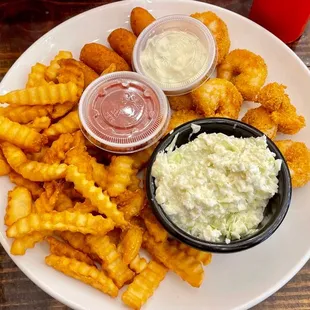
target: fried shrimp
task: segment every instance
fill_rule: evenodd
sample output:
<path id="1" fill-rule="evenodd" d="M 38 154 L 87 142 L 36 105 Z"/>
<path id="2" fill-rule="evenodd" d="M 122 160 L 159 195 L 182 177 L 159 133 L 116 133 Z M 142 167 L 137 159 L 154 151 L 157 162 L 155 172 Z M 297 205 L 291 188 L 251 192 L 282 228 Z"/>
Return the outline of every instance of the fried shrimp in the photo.
<path id="1" fill-rule="evenodd" d="M 290 172 L 292 180 L 292 187 L 301 187 L 305 185 L 310 179 L 310 151 L 304 143 L 300 142 L 295 142 L 291 140 L 282 140 L 280 141 L 275 141 L 277 146 L 283 155 L 289 167 Z"/>
<path id="2" fill-rule="evenodd" d="M 276 123 L 272 120 L 271 115 L 271 113 L 262 106 L 260 106 L 260 107 L 248 110 L 247 112 L 242 119 L 243 122 L 253 126 L 254 127 L 258 129 L 268 136 L 270 139 L 274 139 L 276 136 L 278 127 Z"/>
<path id="3" fill-rule="evenodd" d="M 216 42 L 218 51 L 218 55 L 217 64 L 221 64 L 227 54 L 228 54 L 230 46 L 230 39 L 227 26 L 223 20 L 219 18 L 216 14 L 210 11 L 206 11 L 208 12 L 198 13 L 193 14 L 190 16 L 201 21 L 210 30 L 214 37 Z"/>
<path id="4" fill-rule="evenodd" d="M 218 66 L 217 73 L 218 77 L 231 81 L 237 88 L 245 100 L 255 100 L 256 97 L 260 89 L 264 84 L 268 73 L 267 66 L 264 60 L 261 56 L 255 54 L 250 51 L 243 49 L 237 49 L 230 52 L 226 57 L 222 63 Z"/>
<path id="5" fill-rule="evenodd" d="M 192 110 L 187 110 L 183 109 L 185 110 L 180 110 L 175 112 L 171 117 L 166 133 L 168 134 L 170 131 L 183 124 L 193 120 L 202 118 L 203 116 L 200 114 Z"/>
<path id="6" fill-rule="evenodd" d="M 305 125 L 305 118 L 297 114 L 295 106 L 291 104 L 289 96 L 285 92 L 286 86 L 275 82 L 276 83 L 271 83 L 263 87 L 260 91 L 257 97 L 256 101 L 260 103 L 264 107 L 271 112 L 271 117 L 272 121 L 278 125 L 278 131 L 287 134 L 295 134 L 301 130 Z"/>
<path id="7" fill-rule="evenodd" d="M 239 115 L 240 110 L 243 100 L 241 95 L 235 86 L 230 82 L 223 79 L 215 78 L 211 79 L 203 84 L 197 89 L 192 92 L 192 99 L 197 111 L 202 114 L 206 117 L 218 116 L 223 117 L 227 117 L 237 119 Z"/>
<path id="8" fill-rule="evenodd" d="M 171 109 L 175 110 L 176 111 L 181 110 L 185 110 L 183 109 L 189 110 L 193 109 L 193 103 L 192 98 L 190 94 L 184 94 L 186 95 L 173 96 L 169 96 L 168 98 Z"/>

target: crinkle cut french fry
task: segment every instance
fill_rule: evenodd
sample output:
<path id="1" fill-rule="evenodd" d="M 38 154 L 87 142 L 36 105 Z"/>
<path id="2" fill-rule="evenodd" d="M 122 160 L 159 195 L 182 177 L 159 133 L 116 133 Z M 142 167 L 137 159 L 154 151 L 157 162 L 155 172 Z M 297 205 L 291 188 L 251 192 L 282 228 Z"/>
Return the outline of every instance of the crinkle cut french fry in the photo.
<path id="1" fill-rule="evenodd" d="M 54 105 L 52 110 L 50 114 L 50 116 L 52 119 L 56 119 L 62 117 L 70 111 L 76 106 L 77 102 L 66 102 L 62 104 L 58 104 Z"/>
<path id="2" fill-rule="evenodd" d="M 145 195 L 143 190 L 139 189 L 133 192 L 128 190 L 127 190 L 118 196 L 113 199 L 113 200 L 117 205 L 119 210 L 124 213 L 125 220 L 130 220 L 133 216 L 137 216 L 143 208 L 144 206 Z"/>
<path id="3" fill-rule="evenodd" d="M 65 256 L 69 258 L 73 258 L 79 261 L 87 263 L 89 265 L 94 265 L 94 264 L 91 258 L 89 257 L 84 253 L 75 249 L 68 244 L 61 241 L 53 237 L 49 237 L 46 239 L 50 246 L 50 253 L 59 256 Z"/>
<path id="4" fill-rule="evenodd" d="M 6 210 L 5 219 L 4 218 L 5 225 L 10 226 L 14 223 L 19 219 L 29 215 L 31 213 L 32 201 L 31 192 L 30 194 L 29 190 L 24 187 L 15 187 L 13 190 L 9 191 L 8 196 L 8 202 Z"/>
<path id="5" fill-rule="evenodd" d="M 138 178 L 136 174 L 133 174 L 131 177 L 131 182 L 129 186 L 126 188 L 131 191 L 135 191 L 142 188 L 140 186 L 141 181 L 139 177 Z"/>
<path id="6" fill-rule="evenodd" d="M 97 163 L 96 159 L 92 157 L 91 161 L 92 171 L 92 175 L 93 179 L 98 186 L 105 190 L 107 185 L 107 180 L 108 172 L 106 168 L 103 164 Z"/>
<path id="7" fill-rule="evenodd" d="M 58 139 L 53 142 L 51 146 L 46 152 L 42 160 L 45 163 L 51 164 L 55 163 L 59 164 L 61 161 L 65 159 L 65 154 L 70 148 L 73 141 L 73 137 L 71 134 L 67 133 L 68 134 L 64 134 L 60 135 Z"/>
<path id="8" fill-rule="evenodd" d="M 75 259 L 70 258 L 63 256 L 57 256 L 52 254 L 45 258 L 46 264 L 67 275 L 83 282 L 90 285 L 99 290 L 111 296 L 112 297 L 116 297 L 118 294 L 118 289 L 111 279 L 108 278 L 104 273 L 105 272 L 100 271 L 95 267 L 79 261 Z"/>
<path id="9" fill-rule="evenodd" d="M 124 264 L 119 254 L 116 249 L 116 246 L 110 241 L 108 236 L 101 237 L 99 236 L 92 236 L 90 235 L 85 238 L 90 247 L 92 252 L 98 255 L 102 260 L 102 267 L 120 289 L 125 283 L 129 281 L 134 277 L 134 273 L 128 268 L 126 264 Z"/>
<path id="10" fill-rule="evenodd" d="M 1 149 L 0 150 L 0 176 L 8 175 L 10 173 L 11 169 L 10 165 L 7 162 L 5 158 Z"/>
<path id="11" fill-rule="evenodd" d="M 83 70 L 84 78 L 84 88 L 85 88 L 92 82 L 97 78 L 100 76 L 91 68 L 85 64 L 81 61 L 79 61 L 79 64 L 82 70 Z"/>
<path id="12" fill-rule="evenodd" d="M 143 232 L 140 228 L 136 227 L 130 227 L 124 234 L 119 244 L 118 245 L 118 250 L 122 255 L 123 262 L 127 265 L 137 256 L 141 247 L 142 243 L 143 236 Z"/>
<path id="13" fill-rule="evenodd" d="M 154 238 L 147 233 L 144 235 L 144 239 L 143 246 L 156 260 L 160 262 L 180 276 L 183 280 L 187 282 L 194 287 L 199 287 L 203 281 L 204 275 L 204 271 L 201 263 L 194 257 L 189 255 L 182 251 L 172 244 L 167 241 L 160 243 L 156 242 Z"/>
<path id="14" fill-rule="evenodd" d="M 57 79 L 59 83 L 67 83 L 71 81 L 71 82 L 75 83 L 78 87 L 78 96 L 81 96 L 82 93 L 84 88 L 84 74 L 82 69 L 77 61 L 71 58 L 72 59 L 62 59 L 58 61 L 58 63 L 60 67 L 57 73 Z"/>
<path id="15" fill-rule="evenodd" d="M 0 140 L 9 142 L 21 148 L 25 149 L 29 151 L 36 152 L 40 150 L 43 145 L 47 142 L 46 137 L 40 134 L 33 129 L 28 127 L 24 125 L 20 125 L 19 123 L 10 121 L 7 117 L 0 116 Z"/>
<path id="16" fill-rule="evenodd" d="M 17 238 L 35 232 L 52 231 L 56 230 L 61 231 L 68 230 L 74 232 L 80 232 L 86 234 L 92 234 L 105 235 L 106 233 L 114 228 L 114 222 L 110 219 L 104 219 L 101 215 L 95 216 L 91 214 L 84 214 L 77 212 L 70 212 L 65 211 L 61 212 L 55 212 L 39 214 L 31 214 L 19 220 L 7 229 L 7 236 L 11 238 Z"/>
<path id="17" fill-rule="evenodd" d="M 130 262 L 129 266 L 130 268 L 130 269 L 134 271 L 137 274 L 141 273 L 146 267 L 148 263 L 147 262 L 145 258 L 141 258 L 139 254 Z"/>
<path id="18" fill-rule="evenodd" d="M 43 157 L 44 157 L 46 152 L 49 148 L 49 147 L 45 145 L 46 146 L 43 146 L 39 152 L 31 153 L 33 152 L 27 152 L 26 155 L 29 160 L 34 161 L 42 162 Z"/>
<path id="19" fill-rule="evenodd" d="M 47 116 L 51 113 L 53 109 L 53 105 L 37 106 L 27 106 L 21 105 L 23 106 L 8 106 L 4 108 L 0 108 L 0 115 L 4 116 L 11 120 L 12 121 L 22 124 L 26 124 L 30 122 L 39 117 Z"/>
<path id="20" fill-rule="evenodd" d="M 64 103 L 68 101 L 72 101 L 74 102 L 78 100 L 79 96 L 78 97 L 79 92 L 78 87 L 72 82 L 67 82 L 69 83 L 51 84 L 18 90 L 12 91 L 4 95 L 0 95 L 0 103 L 5 103 L 17 105 L 31 105 L 29 106 L 38 105 L 52 105 L 60 103 Z"/>
<path id="21" fill-rule="evenodd" d="M 45 116 L 41 117 L 38 117 L 36 118 L 32 121 L 26 124 L 26 126 L 33 129 L 38 132 L 43 131 L 41 130 L 46 129 L 50 126 L 51 122 L 51 119 L 49 117 Z"/>
<path id="22" fill-rule="evenodd" d="M 44 133 L 47 137 L 52 138 L 56 138 L 60 135 L 66 133 L 72 133 L 80 129 L 80 122 L 78 114 L 78 111 L 73 111 L 68 114 L 62 118 L 56 123 L 52 124 L 49 128 L 44 131 Z"/>
<path id="23" fill-rule="evenodd" d="M 135 277 L 133 282 L 129 285 L 127 289 L 122 296 L 122 301 L 128 306 L 133 309 L 140 309 L 146 302 L 154 293 L 163 279 L 164 279 L 168 269 L 162 265 L 154 261 L 150 261 L 147 266 L 140 274 Z"/>
<path id="24" fill-rule="evenodd" d="M 134 173 L 133 167 L 133 160 L 128 156 L 113 156 L 109 167 L 108 168 L 108 173 L 107 188 L 108 194 L 112 197 L 117 196 L 126 190 L 127 186 L 129 186 L 131 182 L 131 178 Z"/>
<path id="25" fill-rule="evenodd" d="M 18 186 L 21 186 L 27 188 L 31 193 L 33 198 L 35 199 L 39 197 L 43 191 L 43 189 L 39 184 L 24 178 L 19 174 L 13 171 L 9 173 L 9 175 L 10 181 Z"/>
<path id="26" fill-rule="evenodd" d="M 59 51 L 59 52 L 51 62 L 47 69 L 45 73 L 46 78 L 50 81 L 56 82 L 56 78 L 58 71 L 60 67 L 58 63 L 59 60 L 64 59 L 69 59 L 73 57 L 71 52 L 67 51 Z"/>
<path id="27" fill-rule="evenodd" d="M 27 249 L 31 249 L 32 248 L 39 242 L 43 241 L 46 237 L 47 236 L 48 236 L 53 233 L 51 232 L 36 232 L 29 234 L 19 238 L 15 239 L 12 244 L 10 252 L 14 255 L 23 255 L 26 253 Z"/>
<path id="28" fill-rule="evenodd" d="M 45 184 L 45 189 L 46 189 L 35 202 L 34 201 L 33 208 L 35 213 L 45 213 L 53 211 L 58 200 L 60 193 L 62 189 L 62 184 L 60 184 L 54 181 L 46 183 Z"/>
<path id="29" fill-rule="evenodd" d="M 141 169 L 146 165 L 150 158 L 157 145 L 158 144 L 155 144 L 145 149 L 135 153 L 129 156 L 133 159 L 133 168 L 136 169 L 140 170 Z"/>
<path id="30" fill-rule="evenodd" d="M 158 221 L 154 214 L 153 213 L 150 208 L 146 208 L 143 210 L 141 215 L 144 221 L 146 227 L 150 235 L 153 236 L 156 242 L 162 242 L 168 239 L 168 234 L 167 232 Z"/>
<path id="31" fill-rule="evenodd" d="M 64 178 L 66 174 L 67 166 L 66 164 L 52 164 L 52 165 L 39 162 L 33 161 L 28 160 L 25 154 L 17 147 L 4 141 L 1 145 L 2 150 L 5 157 L 10 166 L 18 173 L 22 175 L 23 177 L 32 181 L 37 181 L 41 182 L 54 180 Z"/>
<path id="32" fill-rule="evenodd" d="M 40 63 L 36 63 L 35 65 L 31 67 L 31 71 L 29 75 L 28 76 L 28 80 L 26 86 L 26 88 L 29 88 L 44 85 L 48 83 L 45 79 L 45 74 L 47 67 L 44 65 Z"/>
<path id="33" fill-rule="evenodd" d="M 79 211 L 77 212 L 86 213 L 96 212 L 98 211 L 97 207 L 93 206 L 87 199 L 85 202 L 81 203 L 82 202 L 77 202 L 74 206 L 74 207 L 67 209 L 67 211 L 72 212 Z"/>
<path id="34" fill-rule="evenodd" d="M 104 214 L 108 217 L 112 219 L 117 225 L 121 226 L 126 224 L 123 213 L 118 210 L 115 204 L 111 202 L 109 196 L 102 192 L 101 188 L 95 186 L 93 181 L 88 181 L 85 174 L 80 173 L 77 167 L 70 165 L 68 168 L 66 176 L 66 180 L 74 183 L 75 189 L 79 191 L 84 197 L 89 199 L 92 205 L 98 208 L 99 212 Z"/>
<path id="35" fill-rule="evenodd" d="M 64 211 L 68 209 L 73 208 L 73 203 L 71 199 L 64 193 L 60 193 L 58 197 L 58 199 L 55 206 L 55 210 L 59 212 Z"/>

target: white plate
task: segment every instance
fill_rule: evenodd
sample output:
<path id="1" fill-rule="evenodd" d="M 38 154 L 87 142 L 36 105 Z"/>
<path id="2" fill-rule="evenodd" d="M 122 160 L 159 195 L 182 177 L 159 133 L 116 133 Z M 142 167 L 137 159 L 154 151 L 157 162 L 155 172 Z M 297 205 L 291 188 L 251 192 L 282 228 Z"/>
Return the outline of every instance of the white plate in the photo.
<path id="1" fill-rule="evenodd" d="M 148 302 L 144 309 L 243 309 L 251 307 L 271 295 L 295 275 L 308 259 L 310 255 L 310 231 L 309 185 L 294 191 L 292 204 L 284 222 L 270 239 L 250 250 L 237 254 L 215 255 L 212 264 L 206 268 L 206 278 L 200 289 L 192 288 L 171 272 L 163 282 L 152 298 Z M 37 62 L 47 63 L 61 48 L 73 51 L 75 57 L 79 57 L 79 51 L 85 43 L 96 41 L 106 44 L 106 38 L 113 29 L 120 27 L 128 27 L 130 10 L 136 6 L 144 6 L 156 17 L 175 13 L 188 14 L 198 11 L 212 10 L 227 23 L 232 43 L 231 49 L 238 48 L 246 48 L 261 55 L 265 60 L 269 68 L 268 80 L 281 82 L 288 86 L 287 90 L 293 102 L 309 122 L 310 110 L 308 102 L 310 97 L 310 75 L 308 70 L 297 56 L 279 40 L 262 28 L 249 20 L 236 14 L 218 7 L 198 2 L 169 0 L 165 1 L 122 1 L 91 10 L 69 20 L 49 32 L 29 48 L 12 67 L 3 80 L 0 87 L 0 93 L 23 87 L 31 65 Z M 116 309 L 125 308 L 119 300 L 114 300 L 96 290 L 73 279 L 67 277 L 45 265 L 44 258 L 48 252 L 47 246 L 39 243 L 34 250 L 29 250 L 24 257 L 13 256 L 12 259 L 29 278 L 50 295 L 72 308 L 79 309 Z M 0 182 L 1 205 L 0 210 L 0 241 L 8 253 L 12 242 L 5 237 L 5 227 L 3 221 L 7 192 L 12 186 L 6 177 L 1 177 Z M 304 141 L 310 146 L 310 125 L 292 139 Z"/>

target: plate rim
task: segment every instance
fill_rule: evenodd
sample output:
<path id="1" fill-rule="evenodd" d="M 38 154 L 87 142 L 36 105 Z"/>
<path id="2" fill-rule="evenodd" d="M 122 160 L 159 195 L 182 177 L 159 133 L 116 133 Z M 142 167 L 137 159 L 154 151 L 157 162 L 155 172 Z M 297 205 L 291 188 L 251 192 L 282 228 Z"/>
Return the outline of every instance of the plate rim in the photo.
<path id="1" fill-rule="evenodd" d="M 133 0 L 124 0 L 101 5 L 90 9 L 71 17 L 53 28 L 39 38 L 26 49 L 18 58 L 6 73 L 0 83 L 0 94 L 3 85 L 10 74 L 13 71 L 18 67 L 24 54 L 28 53 L 49 36 L 54 34 L 55 31 L 67 24 L 70 24 L 74 20 L 78 20 L 91 12 L 103 10 L 107 7 L 117 7 L 126 6 L 130 4 L 135 4 L 139 5 L 141 1 Z M 306 254 L 296 263 L 294 267 L 290 270 L 268 290 L 248 301 L 230 310 L 248 309 L 260 303 L 275 293 L 291 280 L 302 268 L 310 258 L 310 245 Z M 10 253 L 9 245 L 6 238 L 4 238 L 0 233 L 0 242 L 6 252 L 12 260 L 17 266 L 32 282 L 46 293 L 60 302 L 74 309 L 81 310 L 87 309 L 73 301 L 67 299 L 50 288 L 42 279 L 38 278 L 28 269 L 26 267 L 15 260 L 15 256 Z M 310 70 L 297 54 L 276 36 L 269 31 L 253 21 L 242 15 L 228 9 L 213 4 L 197 1 L 208 10 L 212 10 L 212 8 L 216 8 L 216 10 L 227 12 L 238 17 L 251 24 L 268 35 L 279 44 L 288 51 L 291 56 L 300 64 L 306 75 L 308 75 L 310 80 Z M 161 2 L 177 2 L 190 3 L 196 0 L 146 0 L 146 6 L 152 6 L 152 1 Z"/>

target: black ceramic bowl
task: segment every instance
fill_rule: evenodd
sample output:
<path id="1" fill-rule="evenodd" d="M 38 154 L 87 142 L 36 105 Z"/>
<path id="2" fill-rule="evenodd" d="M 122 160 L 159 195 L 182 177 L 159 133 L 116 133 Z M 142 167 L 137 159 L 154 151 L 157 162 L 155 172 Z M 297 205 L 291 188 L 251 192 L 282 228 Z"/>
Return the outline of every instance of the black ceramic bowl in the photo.
<path id="1" fill-rule="evenodd" d="M 210 242 L 194 237 L 175 225 L 165 213 L 161 206 L 157 202 L 155 198 L 155 192 L 156 188 L 154 180 L 151 174 L 152 167 L 158 153 L 164 151 L 171 143 L 176 134 L 179 134 L 176 143 L 176 147 L 195 139 L 200 133 L 222 133 L 228 135 L 238 137 L 258 137 L 264 135 L 263 133 L 251 126 L 236 120 L 224 118 L 207 118 L 204 119 L 192 121 L 180 126 L 162 140 L 155 150 L 150 160 L 146 175 L 146 186 L 148 199 L 156 217 L 168 232 L 172 236 L 182 242 L 203 251 L 223 253 L 235 252 L 245 250 L 254 246 L 262 242 L 271 236 L 276 230 L 282 222 L 286 215 L 290 204 L 292 188 L 289 170 L 285 161 L 282 155 L 274 143 L 267 137 L 267 141 L 269 149 L 276 154 L 276 159 L 282 159 L 283 163 L 280 171 L 278 175 L 279 183 L 278 193 L 270 199 L 264 214 L 265 218 L 259 225 L 257 231 L 252 235 L 243 238 L 239 240 L 235 240 L 228 244 Z M 201 130 L 196 134 L 192 134 L 191 124 L 196 124 L 201 126 Z"/>

